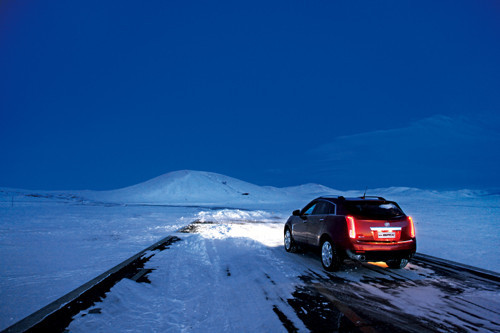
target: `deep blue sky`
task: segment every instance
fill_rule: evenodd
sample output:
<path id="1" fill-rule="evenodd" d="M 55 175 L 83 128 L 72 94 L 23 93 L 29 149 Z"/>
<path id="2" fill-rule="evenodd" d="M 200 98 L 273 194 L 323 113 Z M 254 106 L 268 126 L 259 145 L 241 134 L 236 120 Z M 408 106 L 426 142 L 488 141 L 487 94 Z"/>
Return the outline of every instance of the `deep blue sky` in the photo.
<path id="1" fill-rule="evenodd" d="M 498 1 L 211 1 L 24 1 L 6 0 L 0 2 L 0 187 L 39 189 L 111 189 L 131 185 L 173 170 L 190 169 L 217 172 L 261 185 L 289 186 L 313 181 L 339 189 L 397 186 L 409 186 L 438 189 L 500 187 L 500 120 L 500 6 Z"/>

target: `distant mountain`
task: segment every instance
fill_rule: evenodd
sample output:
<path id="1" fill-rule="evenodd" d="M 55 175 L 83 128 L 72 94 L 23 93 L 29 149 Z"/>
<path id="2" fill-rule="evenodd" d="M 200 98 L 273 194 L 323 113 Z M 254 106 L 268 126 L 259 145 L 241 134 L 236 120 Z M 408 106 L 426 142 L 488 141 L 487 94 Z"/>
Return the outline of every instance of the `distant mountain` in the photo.
<path id="1" fill-rule="evenodd" d="M 202 205 L 211 204 L 223 205 L 232 204 L 251 204 L 280 202 L 299 201 L 305 197 L 309 198 L 315 196 L 338 193 L 339 192 L 319 184 L 309 184 L 285 188 L 280 188 L 256 185 L 217 173 L 185 170 L 168 173 L 139 184 L 117 190 L 107 191 L 87 191 L 81 192 L 81 196 L 89 199 L 108 202 L 132 203 L 179 204 L 198 204 Z"/>
<path id="2" fill-rule="evenodd" d="M 279 188 L 268 186 L 260 186 L 216 173 L 199 171 L 183 170 L 168 173 L 139 184 L 115 190 L 106 191 L 36 191 L 0 188 L 0 202 L 23 201 L 59 200 L 70 201 L 90 201 L 106 203 L 134 204 L 197 205 L 210 206 L 250 208 L 283 206 L 299 208 L 318 196 L 327 195 L 343 195 L 347 197 L 362 196 L 364 191 L 339 191 L 317 184 L 306 184 L 298 186 Z M 429 200 L 433 201 L 445 199 L 450 200 L 462 198 L 478 198 L 493 194 L 483 191 L 460 190 L 456 191 L 436 191 L 405 187 L 387 187 L 389 188 L 367 189 L 367 195 L 382 196 L 390 200 L 398 201 L 399 203 L 410 204 Z"/>

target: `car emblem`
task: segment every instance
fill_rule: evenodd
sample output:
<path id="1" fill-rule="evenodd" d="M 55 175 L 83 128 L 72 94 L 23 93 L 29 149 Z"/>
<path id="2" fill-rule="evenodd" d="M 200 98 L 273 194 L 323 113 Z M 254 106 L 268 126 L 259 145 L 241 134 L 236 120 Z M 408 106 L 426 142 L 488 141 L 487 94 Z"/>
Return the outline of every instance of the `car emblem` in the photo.
<path id="1" fill-rule="evenodd" d="M 389 221 L 388 223 L 387 221 L 384 225 L 387 227 L 391 226 L 390 225 Z"/>

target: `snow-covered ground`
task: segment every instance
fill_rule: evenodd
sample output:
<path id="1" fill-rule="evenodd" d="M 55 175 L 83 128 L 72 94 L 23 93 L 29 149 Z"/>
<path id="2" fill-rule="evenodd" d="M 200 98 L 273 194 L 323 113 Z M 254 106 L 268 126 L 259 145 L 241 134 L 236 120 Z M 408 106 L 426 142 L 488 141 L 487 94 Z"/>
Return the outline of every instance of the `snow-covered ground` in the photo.
<path id="1" fill-rule="evenodd" d="M 324 271 L 316 255 L 311 252 L 294 254 L 285 252 L 282 247 L 282 224 L 271 219 L 264 223 L 248 220 L 248 215 L 236 220 L 227 220 L 217 212 L 208 220 L 217 222 L 194 223 L 187 229 L 189 233 L 177 233 L 178 240 L 167 249 L 156 253 L 152 259 L 146 263 L 145 268 L 153 270 L 148 276 L 150 283 L 139 283 L 126 279 L 119 281 L 101 301 L 75 315 L 68 328 L 69 332 L 99 332 L 122 331 L 161 332 L 287 332 L 332 331 L 339 326 L 345 316 L 352 318 L 352 310 L 358 318 L 377 320 L 376 331 L 392 331 L 394 326 L 409 332 L 438 331 L 444 332 L 468 329 L 475 331 L 498 331 L 500 324 L 495 318 L 500 310 L 499 289 L 467 277 L 463 279 L 439 274 L 421 265 L 410 264 L 403 270 L 389 270 L 381 262 L 375 265 L 346 262 L 342 270 L 332 275 Z M 323 297 L 336 293 L 350 309 L 341 313 Z"/>
<path id="2" fill-rule="evenodd" d="M 237 258 L 250 258 L 248 264 L 254 266 L 261 263 L 257 254 L 251 251 L 281 251 L 281 230 L 278 226 L 283 224 L 292 210 L 300 208 L 316 196 L 329 194 L 359 196 L 359 191 L 338 191 L 314 184 L 285 188 L 261 187 L 221 175 L 203 172 L 181 171 L 161 176 L 147 182 L 119 190 L 98 192 L 88 191 L 34 191 L 0 188 L 0 329 L 5 328 L 63 295 L 153 243 L 195 220 L 210 221 L 255 221 L 264 222 L 277 227 L 265 236 L 251 237 L 252 233 L 259 232 L 258 223 L 250 231 L 238 227 L 231 235 L 231 240 L 211 244 L 224 256 L 217 259 L 231 262 Z M 457 191 L 443 192 L 404 188 L 368 189 L 368 195 L 379 195 L 398 202 L 406 213 L 413 216 L 417 229 L 418 251 L 424 253 L 500 272 L 498 245 L 500 241 L 500 196 L 478 191 Z M 178 262 L 168 276 L 173 294 L 178 294 L 178 305 L 196 301 L 183 286 L 183 278 L 201 284 L 206 280 L 201 276 L 182 277 L 182 266 L 190 263 Z M 178 251 L 196 256 L 188 238 L 167 255 L 175 261 Z M 210 272 L 210 258 L 192 258 L 201 261 L 210 283 L 219 283 L 217 272 Z M 245 246 L 247 253 L 232 253 L 232 242 L 259 242 L 260 246 Z M 251 272 L 237 265 L 235 269 L 248 278 L 249 288 L 256 288 Z M 194 322 L 202 323 L 203 313 L 201 308 L 198 317 L 193 318 Z M 163 321 L 160 327 L 178 329 L 168 323 Z M 251 328 L 259 329 L 258 323 L 245 323 Z M 279 263 L 265 271 L 280 270 Z M 218 232 L 213 238 L 220 237 L 227 234 Z M 284 287 L 276 296 L 289 291 Z M 295 274 L 293 268 L 284 274 Z M 258 317 L 261 313 L 257 311 L 253 314 Z"/>
<path id="3" fill-rule="evenodd" d="M 182 240 L 154 257 L 145 267 L 155 269 L 154 273 L 149 275 L 152 284 L 140 284 L 130 281 L 122 281 L 113 288 L 112 296 L 106 298 L 106 304 L 98 304 L 94 308 L 100 308 L 101 316 L 88 315 L 92 308 L 77 316 L 68 329 L 73 332 L 106 332 L 133 327 L 136 331 L 180 332 L 287 332 L 273 310 L 273 306 L 277 306 L 293 292 L 294 280 L 303 270 L 302 266 L 298 268 L 287 266 L 281 257 L 286 255 L 284 251 L 276 251 L 281 245 L 282 226 L 277 223 L 245 225 L 231 224 L 210 225 L 202 234 L 181 234 Z M 293 317 L 293 310 L 280 306 L 288 317 Z M 136 324 L 137 318 L 141 318 L 141 324 Z"/>

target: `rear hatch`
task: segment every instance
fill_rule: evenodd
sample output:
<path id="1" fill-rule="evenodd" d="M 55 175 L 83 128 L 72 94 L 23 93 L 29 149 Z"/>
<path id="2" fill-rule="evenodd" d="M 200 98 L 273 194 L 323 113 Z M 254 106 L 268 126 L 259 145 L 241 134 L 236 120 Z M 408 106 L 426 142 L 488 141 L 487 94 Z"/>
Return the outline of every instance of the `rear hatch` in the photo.
<path id="1" fill-rule="evenodd" d="M 390 242 L 394 242 L 411 239 L 411 233 L 410 218 L 406 216 L 398 205 L 394 202 L 375 200 L 362 200 L 358 201 L 353 201 L 346 203 L 346 207 L 348 215 L 348 226 L 350 233 L 350 238 L 361 241 Z"/>

